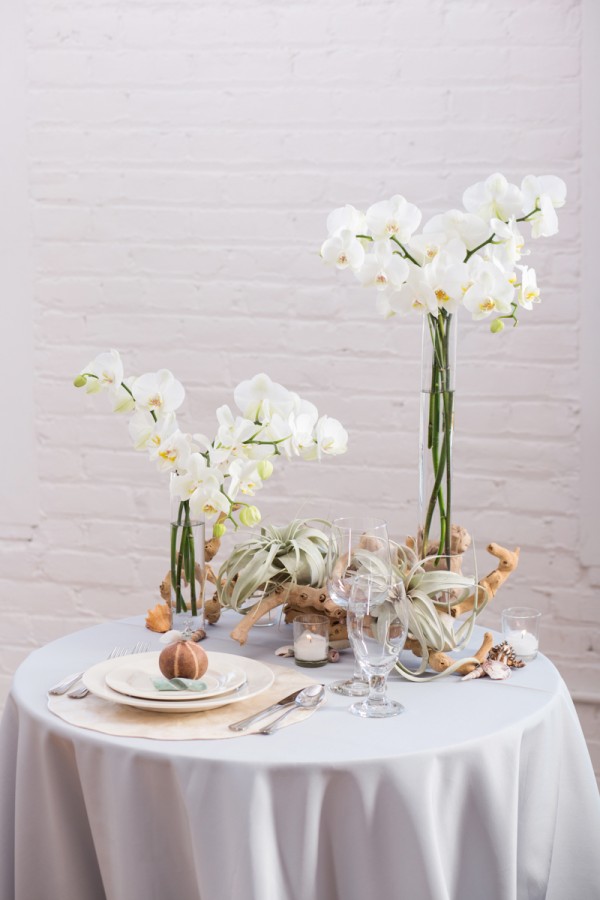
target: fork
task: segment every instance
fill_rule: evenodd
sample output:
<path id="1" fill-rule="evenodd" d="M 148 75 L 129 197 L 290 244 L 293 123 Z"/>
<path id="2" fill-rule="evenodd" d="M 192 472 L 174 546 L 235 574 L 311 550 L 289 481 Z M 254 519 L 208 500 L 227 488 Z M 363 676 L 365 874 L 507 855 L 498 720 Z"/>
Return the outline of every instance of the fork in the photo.
<path id="1" fill-rule="evenodd" d="M 129 655 L 137 654 L 145 652 L 149 649 L 149 644 L 139 641 L 133 648 L 129 649 L 116 647 L 106 659 L 111 659 Z M 89 689 L 84 686 L 69 691 L 67 696 L 72 699 L 80 699 L 84 697 L 89 693 Z"/>

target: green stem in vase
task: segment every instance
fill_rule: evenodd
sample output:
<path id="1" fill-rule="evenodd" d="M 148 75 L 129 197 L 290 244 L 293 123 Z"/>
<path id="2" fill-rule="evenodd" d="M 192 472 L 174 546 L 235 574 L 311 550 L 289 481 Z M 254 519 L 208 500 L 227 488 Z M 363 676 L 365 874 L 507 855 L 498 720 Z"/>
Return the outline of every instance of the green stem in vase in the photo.
<path id="1" fill-rule="evenodd" d="M 187 553 L 187 568 L 186 575 L 190 589 L 190 596 L 191 612 L 192 616 L 197 616 L 197 602 L 195 572 L 195 545 L 192 525 L 190 517 L 189 501 L 185 501 L 185 508 L 187 539 L 186 545 Z"/>
<path id="2" fill-rule="evenodd" d="M 450 334 L 452 317 L 442 309 L 437 317 L 429 315 L 428 323 L 432 345 L 431 375 L 427 437 L 427 448 L 431 455 L 434 483 L 428 503 L 423 530 L 423 555 L 428 553 L 429 535 L 433 519 L 437 509 L 440 525 L 440 536 L 436 561 L 436 565 L 443 553 L 449 557 L 451 548 L 451 530 L 450 526 L 451 504 L 451 453 L 453 402 L 450 380 Z M 439 437 L 441 432 L 442 436 L 441 447 Z"/>

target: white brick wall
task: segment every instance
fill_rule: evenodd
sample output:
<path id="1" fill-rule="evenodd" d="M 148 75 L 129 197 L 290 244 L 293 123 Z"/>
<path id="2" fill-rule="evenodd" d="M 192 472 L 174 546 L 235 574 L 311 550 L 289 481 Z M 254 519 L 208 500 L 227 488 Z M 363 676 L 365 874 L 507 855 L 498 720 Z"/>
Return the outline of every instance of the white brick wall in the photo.
<path id="1" fill-rule="evenodd" d="M 534 247 L 545 302 L 516 330 L 496 337 L 465 322 L 461 337 L 456 453 L 458 510 L 482 547 L 490 540 L 522 546 L 522 563 L 487 619 L 496 626 L 499 607 L 530 602 L 544 611 L 543 644 L 577 695 L 599 695 L 600 664 L 598 579 L 578 562 L 580 386 L 579 333 L 581 298 L 579 243 L 581 184 L 581 0 L 507 0 L 503 4 L 471 0 L 370 0 L 306 0 L 205 3 L 201 0 L 142 3 L 137 0 L 28 0 L 28 134 L 31 212 L 35 235 L 35 365 L 41 524 L 31 544 L 0 543 L 0 582 L 4 606 L 0 690 L 5 694 L 14 665 L 34 646 L 87 624 L 147 609 L 166 565 L 166 489 L 144 459 L 128 450 L 125 424 L 70 386 L 73 374 L 101 348 L 119 347 L 131 372 L 169 366 L 189 389 L 186 410 L 190 427 L 210 432 L 216 405 L 229 400 L 236 381 L 264 369 L 343 420 L 351 433 L 351 451 L 340 462 L 282 467 L 260 498 L 264 514 L 273 520 L 368 506 L 385 515 L 398 537 L 412 529 L 416 514 L 417 404 L 420 340 L 417 325 L 377 318 L 372 297 L 323 267 L 317 253 L 329 208 L 349 202 L 362 206 L 400 191 L 429 213 L 458 204 L 464 187 L 498 168 L 516 180 L 530 172 L 556 172 L 569 183 L 569 204 L 561 217 L 561 237 Z M 580 709 L 596 768 L 600 769 L 599 707 L 585 703 Z"/>

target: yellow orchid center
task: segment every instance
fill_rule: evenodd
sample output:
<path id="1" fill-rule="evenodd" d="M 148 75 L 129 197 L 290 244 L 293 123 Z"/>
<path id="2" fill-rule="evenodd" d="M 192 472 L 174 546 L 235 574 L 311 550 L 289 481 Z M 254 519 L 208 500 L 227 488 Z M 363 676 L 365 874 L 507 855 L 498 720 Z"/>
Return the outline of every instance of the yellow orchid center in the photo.
<path id="1" fill-rule="evenodd" d="M 393 235 L 397 233 L 399 229 L 398 223 L 394 221 L 388 221 L 386 225 L 385 229 L 388 234 Z"/>
<path id="2" fill-rule="evenodd" d="M 375 280 L 376 284 L 385 285 L 387 284 L 388 280 L 385 274 L 383 273 L 379 273 L 376 278 Z"/>
<path id="3" fill-rule="evenodd" d="M 525 296 L 527 301 L 534 301 L 538 299 L 540 294 L 539 290 L 530 289 L 530 290 L 526 292 Z"/>
<path id="4" fill-rule="evenodd" d="M 437 256 L 438 252 L 439 252 L 437 247 L 435 246 L 427 246 L 425 253 L 428 259 L 432 260 L 433 259 Z"/>
<path id="5" fill-rule="evenodd" d="M 488 297 L 479 304 L 480 310 L 486 312 L 492 312 L 495 308 L 495 302 L 492 298 Z"/>
<path id="6" fill-rule="evenodd" d="M 159 456 L 166 461 L 173 463 L 177 460 L 177 452 L 174 448 L 170 448 L 159 452 Z"/>
<path id="7" fill-rule="evenodd" d="M 438 302 L 445 303 L 449 301 L 450 299 L 449 295 L 442 289 L 436 289 L 435 294 Z"/>
<path id="8" fill-rule="evenodd" d="M 338 264 L 342 265 L 346 265 L 348 263 L 348 259 L 346 253 L 342 251 L 339 255 L 337 260 Z"/>
<path id="9" fill-rule="evenodd" d="M 162 398 L 160 394 L 155 394 L 148 399 L 148 405 L 150 408 L 159 409 L 163 406 L 163 402 Z"/>

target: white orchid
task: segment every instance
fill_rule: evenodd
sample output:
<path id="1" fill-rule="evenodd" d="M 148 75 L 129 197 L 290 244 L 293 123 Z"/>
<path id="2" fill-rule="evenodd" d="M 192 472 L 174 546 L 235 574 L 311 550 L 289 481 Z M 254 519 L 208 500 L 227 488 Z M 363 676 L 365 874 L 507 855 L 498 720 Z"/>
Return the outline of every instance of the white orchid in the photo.
<path id="1" fill-rule="evenodd" d="M 146 409 L 158 415 L 176 411 L 183 402 L 186 394 L 182 384 L 176 380 L 172 373 L 166 369 L 162 369 L 155 373 L 147 373 L 135 379 L 132 386 L 132 392 L 138 408 Z"/>
<path id="2" fill-rule="evenodd" d="M 366 219 L 369 232 L 375 241 L 384 240 L 394 238 L 403 243 L 407 242 L 419 226 L 422 216 L 421 212 L 414 204 L 410 203 L 401 195 L 395 195 L 389 200 L 373 204 L 366 212 Z"/>
<path id="3" fill-rule="evenodd" d="M 558 232 L 558 217 L 555 210 L 562 207 L 566 200 L 566 185 L 561 179 L 555 176 L 534 176 L 530 175 L 523 178 L 522 187 L 524 211 L 527 215 L 527 219 L 532 225 L 532 238 L 552 236 Z M 536 211 L 530 215 L 532 210 Z"/>
<path id="4" fill-rule="evenodd" d="M 486 262 L 478 259 L 471 262 L 469 279 L 464 286 L 465 290 L 463 302 L 465 307 L 470 311 L 474 320 L 480 320 L 488 317 L 493 313 L 507 314 L 511 312 L 515 289 L 500 267 L 493 262 Z"/>
<path id="5" fill-rule="evenodd" d="M 525 241 L 514 216 L 507 222 L 497 219 L 492 219 L 490 223 L 494 233 L 494 240 L 481 254 L 482 258 L 495 260 L 509 274 L 522 256 L 529 253 L 525 248 Z"/>
<path id="6" fill-rule="evenodd" d="M 440 250 L 430 263 L 415 271 L 398 301 L 400 311 L 405 313 L 412 309 L 421 312 L 427 312 L 437 317 L 440 310 L 445 310 L 446 314 L 451 314 L 457 309 L 463 298 L 463 286 L 467 277 L 467 268 L 464 263 L 457 261 L 457 257 L 447 250 Z"/>
<path id="7" fill-rule="evenodd" d="M 227 496 L 234 501 L 239 492 L 245 495 L 254 496 L 255 492 L 262 486 L 262 480 L 260 477 L 258 469 L 259 463 L 253 460 L 246 460 L 239 458 L 233 460 L 229 466 L 228 473 L 230 479 L 227 483 L 226 488 Z"/>
<path id="8" fill-rule="evenodd" d="M 349 231 L 354 235 L 361 234 L 365 234 L 368 228 L 365 214 L 349 204 L 345 206 L 334 210 L 327 216 L 327 229 L 330 236 L 340 235 L 343 231 Z"/>
<path id="9" fill-rule="evenodd" d="M 121 387 L 123 379 L 123 366 L 119 352 L 111 348 L 110 351 L 101 353 L 92 360 L 81 372 L 79 378 L 83 380 L 80 386 L 85 386 L 87 393 L 97 393 L 103 391 L 109 391 L 116 394 Z"/>
<path id="10" fill-rule="evenodd" d="M 172 476 L 171 485 L 172 494 L 182 502 L 189 501 L 190 511 L 194 517 L 200 518 L 204 515 L 211 517 L 221 512 L 229 513 L 230 504 L 221 490 L 221 477 L 218 471 L 209 467 L 204 457 L 199 453 L 192 453 L 187 460 L 184 473 L 177 472 Z"/>
<path id="11" fill-rule="evenodd" d="M 494 218 L 507 220 L 512 216 L 517 216 L 521 213 L 523 206 L 523 198 L 521 190 L 516 185 L 509 183 L 505 176 L 499 173 L 495 173 L 483 181 L 470 186 L 463 194 L 463 204 L 466 210 L 478 216 L 487 222 Z"/>
<path id="12" fill-rule="evenodd" d="M 355 273 L 362 286 L 369 287 L 375 286 L 379 291 L 385 291 L 389 289 L 399 290 L 406 281 L 409 273 L 409 266 L 405 259 L 394 252 L 389 241 L 377 241 L 373 246 L 373 250 L 365 255 L 364 263 L 361 269 Z"/>
<path id="13" fill-rule="evenodd" d="M 451 209 L 446 212 L 435 216 L 428 220 L 423 227 L 423 233 L 422 238 L 431 240 L 434 236 L 441 247 L 450 241 L 460 240 L 467 250 L 473 250 L 478 247 L 488 239 L 490 234 L 489 226 L 480 216 L 457 209 Z M 412 247 L 418 239 L 416 235 L 411 240 Z M 440 244 L 440 238 L 443 234 L 445 240 Z M 431 252 L 427 255 L 432 258 Z"/>
<path id="14" fill-rule="evenodd" d="M 521 273 L 517 293 L 518 304 L 529 311 L 533 308 L 533 304 L 541 302 L 540 292 L 537 283 L 536 271 L 532 267 L 524 266 L 517 267 Z"/>
<path id="15" fill-rule="evenodd" d="M 157 466 L 160 471 L 172 471 L 178 469 L 185 469 L 191 454 L 191 441 L 189 436 L 183 433 L 179 429 L 175 429 L 172 433 L 162 439 L 160 445 L 154 450 L 150 450 L 150 458 L 157 463 Z"/>
<path id="16" fill-rule="evenodd" d="M 315 407 L 314 411 L 309 411 L 298 414 L 293 414 L 289 417 L 289 421 L 291 429 L 291 444 L 294 453 L 305 458 L 311 458 L 311 454 L 316 444 L 314 432 L 317 422 L 318 414 Z"/>
<path id="17" fill-rule="evenodd" d="M 139 451 L 152 451 L 157 454 L 167 437 L 171 436 L 177 428 L 175 413 L 168 413 L 155 419 L 147 409 L 137 409 L 131 417 L 128 428 L 135 449 Z"/>
<path id="18" fill-rule="evenodd" d="M 216 414 L 219 426 L 214 443 L 215 448 L 222 448 L 226 450 L 233 456 L 246 456 L 248 449 L 244 442 L 250 440 L 257 432 L 259 428 L 254 421 L 240 416 L 234 416 L 229 406 L 223 405 L 217 409 Z"/>
<path id="19" fill-rule="evenodd" d="M 315 430 L 315 434 L 317 453 L 319 459 L 322 454 L 327 455 L 339 455 L 347 452 L 348 438 L 348 433 L 337 419 L 324 415 L 319 418 Z"/>
<path id="20" fill-rule="evenodd" d="M 261 423 L 267 418 L 276 413 L 285 417 L 293 410 L 294 400 L 292 393 L 280 384 L 274 382 L 265 374 L 261 373 L 250 380 L 242 382 L 234 389 L 234 401 L 245 418 Z"/>
<path id="21" fill-rule="evenodd" d="M 334 265 L 339 269 L 351 268 L 355 270 L 361 267 L 365 258 L 365 252 L 362 243 L 357 239 L 352 231 L 348 230 L 344 230 L 339 233 L 327 239 L 323 244 L 321 248 L 321 255 L 325 262 L 329 264 Z"/>

